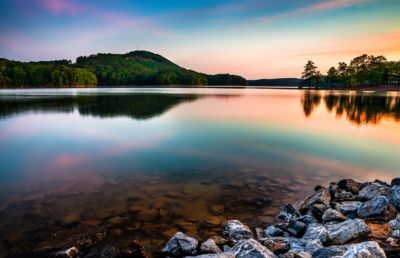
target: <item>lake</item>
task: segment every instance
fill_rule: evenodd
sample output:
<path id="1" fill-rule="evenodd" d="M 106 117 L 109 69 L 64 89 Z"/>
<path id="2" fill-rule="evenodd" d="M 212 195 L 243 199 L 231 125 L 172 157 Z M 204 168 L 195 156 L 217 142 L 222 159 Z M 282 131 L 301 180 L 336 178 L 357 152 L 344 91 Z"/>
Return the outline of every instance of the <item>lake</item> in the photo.
<path id="1" fill-rule="evenodd" d="M 282 204 L 297 202 L 311 193 L 316 185 L 328 185 L 331 181 L 350 177 L 361 181 L 378 179 L 389 181 L 400 174 L 400 94 L 396 92 L 385 93 L 333 91 L 306 91 L 282 89 L 230 89 L 102 88 L 96 89 L 0 90 L 0 255 L 22 243 L 39 241 L 56 231 L 81 225 L 100 225 L 108 228 L 108 235 L 103 243 L 119 245 L 136 238 L 154 251 L 179 229 L 202 240 L 220 229 L 220 225 L 225 219 L 238 218 L 250 226 L 266 225 L 273 222 L 278 209 Z"/>

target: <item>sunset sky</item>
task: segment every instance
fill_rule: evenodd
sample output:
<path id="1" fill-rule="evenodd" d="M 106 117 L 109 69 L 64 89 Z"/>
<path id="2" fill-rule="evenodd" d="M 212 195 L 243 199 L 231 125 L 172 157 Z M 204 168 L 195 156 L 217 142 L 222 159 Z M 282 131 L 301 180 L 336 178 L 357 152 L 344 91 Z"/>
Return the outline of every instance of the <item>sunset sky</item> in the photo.
<path id="1" fill-rule="evenodd" d="M 348 62 L 351 58 L 364 53 L 377 55 L 383 54 L 390 60 L 400 60 L 400 0 L 394 0 L 215 0 L 125 0 L 121 1 L 103 0 L 2 0 L 0 4 L 0 57 L 25 61 L 37 60 L 70 59 L 74 61 L 77 56 L 98 53 L 124 53 L 138 49 L 156 52 L 184 67 L 207 73 L 230 73 L 239 74 L 249 79 L 287 77 L 299 77 L 305 63 L 309 59 L 313 59 L 323 72 L 340 61 Z"/>

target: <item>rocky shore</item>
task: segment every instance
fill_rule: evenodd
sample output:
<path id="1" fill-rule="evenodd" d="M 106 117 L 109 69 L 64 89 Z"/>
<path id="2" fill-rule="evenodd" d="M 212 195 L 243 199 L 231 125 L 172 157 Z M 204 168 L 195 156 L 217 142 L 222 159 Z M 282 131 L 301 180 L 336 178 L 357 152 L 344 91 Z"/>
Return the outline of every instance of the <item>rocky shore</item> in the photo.
<path id="1" fill-rule="evenodd" d="M 228 220 L 222 224 L 221 234 L 213 236 L 207 239 L 196 239 L 181 232 L 176 232 L 173 236 L 159 251 L 155 256 L 162 257 L 185 257 L 218 258 L 232 257 L 243 258 L 247 257 L 264 258 L 274 257 L 291 258 L 308 258 L 343 257 L 347 258 L 384 257 L 400 257 L 400 178 L 395 178 L 390 184 L 377 180 L 373 182 L 360 183 L 350 179 L 346 179 L 332 183 L 328 187 L 317 186 L 314 193 L 309 197 L 295 204 L 285 204 L 276 216 L 276 221 L 263 227 L 251 229 L 238 220 Z M 101 242 L 107 235 L 107 229 L 97 226 L 87 226 L 81 225 L 66 232 L 61 232 L 53 236 L 47 241 L 32 246 L 20 247 L 12 251 L 9 257 L 95 258 L 138 257 L 152 257 L 143 245 L 136 241 L 132 241 L 124 247 L 101 246 Z"/>

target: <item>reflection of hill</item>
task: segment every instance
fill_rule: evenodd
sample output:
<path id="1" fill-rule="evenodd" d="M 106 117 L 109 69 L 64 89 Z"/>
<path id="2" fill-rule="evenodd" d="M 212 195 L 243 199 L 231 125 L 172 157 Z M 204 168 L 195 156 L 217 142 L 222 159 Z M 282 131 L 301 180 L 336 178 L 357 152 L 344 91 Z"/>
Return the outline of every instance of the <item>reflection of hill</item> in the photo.
<path id="1" fill-rule="evenodd" d="M 335 94 L 332 92 L 325 94 L 323 97 L 326 107 L 330 112 L 334 112 L 338 116 L 345 115 L 348 120 L 359 125 L 364 124 L 378 124 L 384 116 L 397 121 L 400 120 L 400 96 L 383 95 L 367 94 L 369 93 L 361 94 L 353 94 L 349 95 L 345 94 Z M 305 115 L 308 116 L 318 107 L 321 101 L 321 97 L 320 92 L 306 91 L 302 99 L 302 103 Z"/>
<path id="2" fill-rule="evenodd" d="M 0 117 L 10 116 L 28 112 L 55 112 L 70 113 L 77 109 L 81 115 L 89 115 L 103 118 L 108 117 L 124 116 L 136 119 L 148 119 L 162 114 L 173 107 L 183 102 L 196 100 L 199 97 L 194 95 L 154 94 L 100 94 L 102 95 L 50 96 L 42 97 L 30 96 L 6 97 L 0 98 Z"/>

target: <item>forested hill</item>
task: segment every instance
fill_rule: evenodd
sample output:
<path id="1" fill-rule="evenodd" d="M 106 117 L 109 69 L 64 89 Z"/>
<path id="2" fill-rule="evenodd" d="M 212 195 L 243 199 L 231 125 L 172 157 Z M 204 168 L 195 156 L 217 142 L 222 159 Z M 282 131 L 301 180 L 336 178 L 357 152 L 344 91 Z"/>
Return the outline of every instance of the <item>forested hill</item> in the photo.
<path id="1" fill-rule="evenodd" d="M 0 59 L 0 87 L 59 87 L 92 86 L 96 85 L 107 86 L 168 85 L 246 85 L 246 81 L 242 76 L 228 74 L 208 75 L 183 68 L 177 65 L 160 55 L 145 51 L 134 51 L 126 54 L 100 54 L 78 57 L 77 62 L 73 64 L 68 60 L 33 62 L 26 63 L 4 59 Z"/>
<path id="2" fill-rule="evenodd" d="M 75 66 L 84 68 L 96 74 L 99 85 L 245 85 L 246 81 L 243 77 L 228 74 L 222 75 L 207 75 L 183 68 L 177 65 L 160 55 L 145 51 L 136 51 L 125 54 L 99 54 L 86 57 L 78 57 Z"/>
<path id="3" fill-rule="evenodd" d="M 248 80 L 247 83 L 248 86 L 297 86 L 303 81 L 302 79 L 294 78 L 279 78 L 275 79 L 268 79 L 252 80 Z"/>

